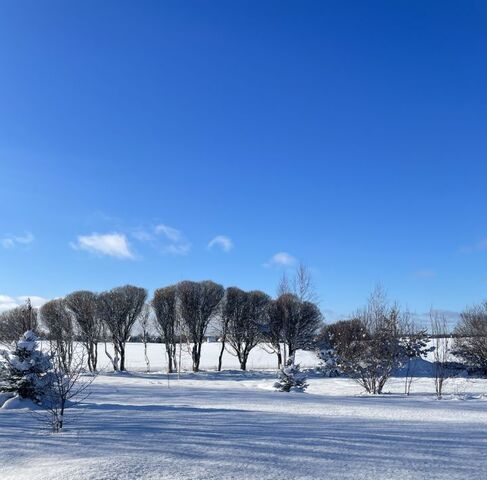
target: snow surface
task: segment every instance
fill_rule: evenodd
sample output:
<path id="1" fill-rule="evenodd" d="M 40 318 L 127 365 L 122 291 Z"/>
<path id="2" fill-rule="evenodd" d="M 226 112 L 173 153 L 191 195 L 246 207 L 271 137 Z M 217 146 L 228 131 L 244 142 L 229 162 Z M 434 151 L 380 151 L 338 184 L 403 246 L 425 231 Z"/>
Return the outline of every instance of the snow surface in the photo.
<path id="1" fill-rule="evenodd" d="M 486 479 L 487 468 L 487 380 L 459 378 L 447 382 L 445 400 L 436 400 L 433 395 L 433 380 L 425 375 L 426 368 L 421 369 L 422 376 L 414 383 L 412 397 L 402 395 L 403 379 L 395 378 L 385 387 L 388 394 L 380 396 L 363 395 L 359 386 L 349 379 L 310 375 L 307 393 L 285 393 L 272 391 L 276 372 L 263 370 L 247 372 L 238 371 L 183 373 L 181 379 L 161 373 L 145 373 L 142 346 L 130 344 L 127 367 L 133 371 L 125 374 L 101 373 L 92 385 L 90 397 L 68 414 L 66 428 L 60 435 L 43 432 L 28 408 L 0 409 L 0 480 L 81 479 L 85 480 L 184 479 L 429 479 Z M 219 344 L 206 344 L 203 356 L 205 369 L 215 366 Z M 255 353 L 252 367 L 268 368 L 274 366 L 274 358 L 261 351 Z M 164 363 L 160 345 L 151 345 L 154 367 L 161 368 Z M 300 352 L 298 359 L 304 367 L 313 361 L 312 355 Z"/>

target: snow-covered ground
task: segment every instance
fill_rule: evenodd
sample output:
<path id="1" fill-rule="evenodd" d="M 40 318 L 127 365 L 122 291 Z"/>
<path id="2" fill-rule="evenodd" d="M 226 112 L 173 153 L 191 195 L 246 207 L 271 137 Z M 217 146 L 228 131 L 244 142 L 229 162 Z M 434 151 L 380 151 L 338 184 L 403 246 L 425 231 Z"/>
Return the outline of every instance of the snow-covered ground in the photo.
<path id="1" fill-rule="evenodd" d="M 312 375 L 307 393 L 280 393 L 272 390 L 276 372 L 262 370 L 243 373 L 237 371 L 185 373 L 179 378 L 161 373 L 145 373 L 141 345 L 130 344 L 128 352 L 128 374 L 101 373 L 93 384 L 90 397 L 70 414 L 72 421 L 60 435 L 49 434 L 41 430 L 28 409 L 0 409 L 0 480 L 70 479 L 97 480 L 121 479 L 383 479 L 486 479 L 487 465 L 487 380 L 455 379 L 446 384 L 446 399 L 439 401 L 433 397 L 433 379 L 423 376 L 414 383 L 412 397 L 402 395 L 402 378 L 392 379 L 385 390 L 391 394 L 367 397 L 353 381 L 346 379 L 329 379 Z M 249 367 L 260 369 L 274 367 L 274 357 L 257 350 Z M 203 353 L 203 368 L 214 368 L 219 344 L 207 344 Z M 153 367 L 159 369 L 165 365 L 161 345 L 150 345 Z M 315 362 L 311 354 L 300 354 L 302 364 Z M 224 364 L 228 368 L 235 368 L 230 355 Z"/>
<path id="2" fill-rule="evenodd" d="M 249 370 L 260 369 L 277 369 L 277 355 L 264 345 L 259 345 L 250 352 L 247 367 Z M 127 361 L 127 370 L 134 370 L 145 371 L 146 367 L 143 350 L 143 344 L 139 343 L 128 343 L 126 347 Z M 221 346 L 220 342 L 213 342 L 211 343 L 203 343 L 202 348 L 201 363 L 200 365 L 201 369 L 216 370 Z M 148 354 L 152 370 L 161 370 L 167 368 L 167 359 L 164 344 L 148 344 Z M 305 367 L 312 367 L 316 365 L 318 361 L 317 356 L 312 352 L 304 352 L 300 351 L 297 356 L 298 361 Z M 226 350 L 223 357 L 223 369 L 239 369 L 239 363 L 237 358 Z M 185 343 L 181 350 L 182 365 L 183 369 L 191 370 L 192 363 L 190 349 Z M 99 367 L 103 369 L 111 369 L 111 364 L 104 351 L 104 345 L 100 344 L 98 349 Z M 113 355 L 113 349 L 108 345 L 109 353 Z"/>

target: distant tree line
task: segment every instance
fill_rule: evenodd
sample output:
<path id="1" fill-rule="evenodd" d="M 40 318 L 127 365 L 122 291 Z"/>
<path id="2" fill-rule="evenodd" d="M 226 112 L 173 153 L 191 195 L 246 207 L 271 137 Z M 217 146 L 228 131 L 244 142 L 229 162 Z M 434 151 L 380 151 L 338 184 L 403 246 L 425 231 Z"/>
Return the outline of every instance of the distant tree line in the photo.
<path id="1" fill-rule="evenodd" d="M 451 373 L 453 355 L 472 371 L 487 375 L 487 302 L 464 310 L 455 329 L 450 331 L 444 316 L 436 312 L 431 313 L 431 331 L 415 326 L 410 313 L 395 303 L 390 303 L 381 288 L 375 290 L 364 308 L 357 311 L 347 319 L 326 325 L 318 307 L 309 271 L 301 265 L 291 280 L 285 276 L 280 281 L 275 299 L 260 291 L 245 291 L 237 287 L 226 288 L 212 281 L 184 281 L 155 290 L 150 300 L 146 289 L 128 285 L 103 292 L 78 291 L 46 303 L 39 310 L 32 307 L 30 302 L 0 314 L 0 343 L 15 343 L 27 330 L 43 334 L 55 349 L 66 370 L 74 358 L 74 342 L 80 342 L 84 348 L 87 368 L 92 372 L 97 372 L 99 345 L 103 344 L 114 370 L 126 370 L 126 343 L 134 339 L 134 326 L 139 325 L 138 339 L 144 343 L 144 353 L 148 371 L 150 367 L 146 344 L 156 339 L 164 344 L 169 373 L 179 371 L 181 367 L 181 353 L 184 348 L 191 356 L 193 372 L 200 370 L 203 342 L 210 333 L 216 336 L 221 345 L 217 369 L 223 369 L 223 353 L 228 352 L 237 357 L 241 370 L 246 370 L 250 353 L 258 345 L 275 354 L 277 367 L 284 367 L 297 350 L 317 350 L 321 358 L 323 371 L 329 375 L 342 374 L 354 379 L 369 393 L 382 393 L 386 382 L 398 368 L 405 368 L 405 393 L 409 394 L 418 360 L 433 352 L 436 391 L 440 398 L 444 383 Z M 113 344 L 113 349 L 108 349 L 106 344 Z"/>
<path id="2" fill-rule="evenodd" d="M 222 344 L 218 365 L 221 371 L 223 352 L 227 351 L 236 356 L 242 370 L 246 370 L 250 352 L 259 344 L 265 344 L 276 354 L 278 367 L 298 349 L 313 348 L 316 335 L 322 325 L 322 316 L 317 304 L 290 290 L 282 290 L 275 300 L 262 291 L 245 291 L 236 287 L 226 288 L 212 281 L 184 281 L 155 290 L 153 298 L 149 300 L 147 290 L 129 285 L 115 288 L 104 292 L 76 291 L 62 298 L 50 300 L 37 310 L 28 303 L 0 314 L 0 341 L 4 343 L 14 343 L 27 331 L 42 333 L 55 348 L 63 364 L 68 367 L 74 358 L 75 342 L 81 342 L 86 354 L 86 366 L 92 372 L 97 372 L 99 346 L 102 342 L 115 371 L 126 369 L 126 344 L 131 338 L 135 324 L 139 324 L 141 332 L 139 337 L 145 345 L 145 357 L 148 369 L 147 343 L 151 338 L 150 332 L 153 326 L 165 348 L 168 361 L 168 372 L 174 372 L 181 368 L 181 348 L 187 348 L 192 357 L 192 368 L 196 373 L 200 368 L 202 347 L 210 326 Z M 113 344 L 113 353 L 108 350 L 107 343 Z"/>

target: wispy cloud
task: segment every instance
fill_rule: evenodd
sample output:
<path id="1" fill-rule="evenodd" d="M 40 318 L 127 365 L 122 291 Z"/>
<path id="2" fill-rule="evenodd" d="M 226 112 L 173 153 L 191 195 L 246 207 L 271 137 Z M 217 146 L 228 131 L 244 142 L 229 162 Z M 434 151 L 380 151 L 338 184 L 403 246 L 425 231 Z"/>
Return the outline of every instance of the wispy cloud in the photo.
<path id="1" fill-rule="evenodd" d="M 31 232 L 27 232 L 22 236 L 12 235 L 8 235 L 0 239 L 0 243 L 2 247 L 7 249 L 14 248 L 18 246 L 26 246 L 30 244 L 34 241 L 34 236 Z"/>
<path id="2" fill-rule="evenodd" d="M 159 224 L 151 227 L 140 227 L 131 232 L 131 236 L 138 241 L 150 246 L 160 253 L 174 255 L 187 255 L 191 249 L 191 244 L 186 238 L 184 234 L 179 230 L 173 227 L 163 224 Z"/>
<path id="3" fill-rule="evenodd" d="M 154 227 L 154 232 L 157 236 L 162 237 L 167 241 L 162 245 L 161 250 L 163 253 L 175 255 L 186 255 L 190 252 L 191 248 L 191 243 L 188 241 L 180 230 L 164 224 L 159 224 Z"/>
<path id="4" fill-rule="evenodd" d="M 154 240 L 154 235 L 142 229 L 134 230 L 131 234 L 135 239 L 141 242 L 150 242 Z"/>
<path id="5" fill-rule="evenodd" d="M 162 235 L 172 242 L 180 242 L 183 238 L 183 237 L 182 233 L 178 230 L 174 228 L 167 225 L 162 224 L 158 224 L 154 229 L 156 234 L 161 235 Z"/>
<path id="6" fill-rule="evenodd" d="M 190 251 L 192 246 L 188 243 L 173 243 L 175 244 L 171 244 L 163 246 L 162 251 L 164 253 L 175 255 L 187 255 Z"/>
<path id="7" fill-rule="evenodd" d="M 212 249 L 215 245 L 225 252 L 228 252 L 233 249 L 234 245 L 232 240 L 227 236 L 223 235 L 219 235 L 215 237 L 208 243 L 207 249 Z"/>
<path id="8" fill-rule="evenodd" d="M 472 253 L 484 251 L 487 251 L 487 238 L 484 238 L 473 244 L 464 246 L 460 248 L 460 252 L 463 253 Z"/>
<path id="9" fill-rule="evenodd" d="M 413 273 L 416 278 L 421 278 L 425 279 L 432 278 L 436 277 L 436 273 L 434 270 L 430 269 L 421 269 Z"/>
<path id="10" fill-rule="evenodd" d="M 28 295 L 16 297 L 12 297 L 7 295 L 0 295 L 0 312 L 6 311 L 16 307 L 20 305 L 24 304 L 27 299 L 30 298 L 32 306 L 37 308 L 43 305 L 48 300 L 43 297 L 32 295 Z"/>
<path id="11" fill-rule="evenodd" d="M 286 252 L 278 252 L 271 257 L 268 262 L 263 265 L 268 268 L 271 267 L 291 267 L 297 264 L 297 259 L 288 253 Z"/>
<path id="12" fill-rule="evenodd" d="M 76 243 L 71 243 L 72 248 L 79 250 L 84 250 L 102 256 L 109 256 L 121 259 L 132 259 L 136 257 L 131 250 L 129 243 L 125 235 L 120 233 L 114 233 L 102 234 L 94 233 L 90 235 L 78 236 Z"/>

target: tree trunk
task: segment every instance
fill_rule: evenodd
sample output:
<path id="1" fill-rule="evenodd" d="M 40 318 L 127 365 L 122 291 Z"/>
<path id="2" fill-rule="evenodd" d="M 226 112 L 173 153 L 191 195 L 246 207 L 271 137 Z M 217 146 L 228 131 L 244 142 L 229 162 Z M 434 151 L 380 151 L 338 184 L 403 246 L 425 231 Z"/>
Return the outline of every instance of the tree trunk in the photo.
<path id="1" fill-rule="evenodd" d="M 108 351 L 107 347 L 107 343 L 106 340 L 104 344 L 105 352 L 105 353 L 110 360 L 112 364 L 114 371 L 118 371 L 119 367 L 118 368 L 118 363 L 117 350 L 114 344 L 115 353 L 113 358 Z"/>
<path id="2" fill-rule="evenodd" d="M 125 344 L 121 343 L 119 344 L 120 358 L 120 371 L 125 371 Z"/>
<path id="3" fill-rule="evenodd" d="M 292 344 L 288 344 L 288 358 L 289 358 L 294 355 L 296 350 Z"/>
<path id="4" fill-rule="evenodd" d="M 147 352 L 147 340 L 144 336 L 144 354 L 147 370 L 147 372 L 150 372 L 150 361 Z"/>
<path id="5" fill-rule="evenodd" d="M 172 355 L 170 351 L 171 350 L 166 350 L 168 357 L 168 373 L 173 373 L 173 362 Z"/>
<path id="6" fill-rule="evenodd" d="M 60 414 L 59 419 L 59 429 L 63 429 L 64 417 L 65 403 L 65 399 L 62 399 L 61 404 Z"/>
<path id="7" fill-rule="evenodd" d="M 281 369 L 282 365 L 282 354 L 280 350 L 280 347 L 279 349 L 276 353 L 278 362 L 278 369 Z"/>
<path id="8" fill-rule="evenodd" d="M 97 368 L 97 364 L 98 352 L 97 348 L 98 342 L 93 342 L 92 345 L 92 364 L 93 372 L 96 372 Z"/>
<path id="9" fill-rule="evenodd" d="M 201 343 L 197 344 L 194 344 L 192 351 L 193 363 L 193 369 L 194 373 L 199 371 L 200 357 L 201 347 Z"/>
<path id="10" fill-rule="evenodd" d="M 221 349 L 219 356 L 218 365 L 218 371 L 220 372 L 222 368 L 222 359 L 225 347 L 225 342 L 223 339 Z"/>
<path id="11" fill-rule="evenodd" d="M 89 371 L 92 372 L 93 372 L 93 368 L 92 365 L 90 352 L 88 350 L 87 362 Z"/>

